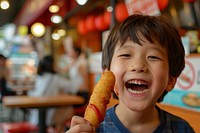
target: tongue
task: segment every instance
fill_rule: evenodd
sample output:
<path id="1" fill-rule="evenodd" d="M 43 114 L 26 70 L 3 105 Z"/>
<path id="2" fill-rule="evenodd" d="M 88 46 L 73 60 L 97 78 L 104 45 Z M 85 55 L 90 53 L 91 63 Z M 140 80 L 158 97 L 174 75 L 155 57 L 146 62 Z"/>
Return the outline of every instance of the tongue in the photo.
<path id="1" fill-rule="evenodd" d="M 139 85 L 135 84 L 133 85 L 127 85 L 126 87 L 136 91 L 141 91 L 147 89 L 147 86 L 145 85 Z"/>

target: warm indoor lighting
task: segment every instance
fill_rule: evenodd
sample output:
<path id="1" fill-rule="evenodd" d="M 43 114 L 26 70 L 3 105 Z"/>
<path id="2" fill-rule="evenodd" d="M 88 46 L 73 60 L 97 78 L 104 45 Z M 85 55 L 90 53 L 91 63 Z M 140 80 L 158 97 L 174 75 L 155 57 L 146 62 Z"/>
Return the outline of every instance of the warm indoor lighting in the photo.
<path id="1" fill-rule="evenodd" d="M 8 1 L 9 0 L 2 0 L 0 4 L 0 7 L 4 10 L 8 9 L 10 5 Z"/>
<path id="2" fill-rule="evenodd" d="M 113 11 L 113 7 L 112 6 L 108 6 L 107 9 L 108 12 L 112 12 Z"/>
<path id="3" fill-rule="evenodd" d="M 54 15 L 51 17 L 51 21 L 56 24 L 60 23 L 62 21 L 62 17 L 58 15 Z"/>
<path id="4" fill-rule="evenodd" d="M 57 13 L 59 10 L 59 6 L 57 5 L 52 5 L 49 7 L 49 11 L 52 13 Z"/>
<path id="5" fill-rule="evenodd" d="M 31 27 L 31 33 L 36 37 L 40 37 L 44 35 L 45 31 L 46 30 L 44 25 L 42 23 L 36 22 L 38 23 L 34 23 Z"/>
<path id="6" fill-rule="evenodd" d="M 79 5 L 83 5 L 87 3 L 88 0 L 76 0 L 76 1 Z"/>
<path id="7" fill-rule="evenodd" d="M 57 32 L 60 36 L 65 36 L 66 35 L 66 31 L 63 29 L 58 29 Z"/>
<path id="8" fill-rule="evenodd" d="M 60 39 L 60 35 L 57 33 L 52 33 L 52 39 L 55 40 L 59 40 Z"/>
<path id="9" fill-rule="evenodd" d="M 24 25 L 20 25 L 18 28 L 18 31 L 19 35 L 24 36 L 28 34 L 28 26 Z"/>

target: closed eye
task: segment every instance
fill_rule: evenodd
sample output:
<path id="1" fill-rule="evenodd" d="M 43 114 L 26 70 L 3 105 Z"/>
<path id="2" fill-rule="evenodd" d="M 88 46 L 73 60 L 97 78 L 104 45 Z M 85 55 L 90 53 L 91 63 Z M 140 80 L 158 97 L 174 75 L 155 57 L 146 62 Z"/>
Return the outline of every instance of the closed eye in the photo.
<path id="1" fill-rule="evenodd" d="M 130 57 L 132 55 L 128 54 L 123 54 L 119 55 L 119 57 Z"/>
<path id="2" fill-rule="evenodd" d="M 162 59 L 156 56 L 148 56 L 148 59 L 153 60 L 162 60 Z"/>

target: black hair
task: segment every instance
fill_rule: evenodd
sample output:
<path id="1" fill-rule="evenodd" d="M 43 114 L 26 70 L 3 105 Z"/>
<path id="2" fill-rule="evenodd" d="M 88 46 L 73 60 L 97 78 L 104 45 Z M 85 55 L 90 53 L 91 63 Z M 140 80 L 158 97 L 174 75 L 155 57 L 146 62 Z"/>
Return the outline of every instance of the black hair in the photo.
<path id="1" fill-rule="evenodd" d="M 2 54 L 0 54 L 0 59 L 2 59 L 6 60 L 7 58 Z"/>
<path id="2" fill-rule="evenodd" d="M 54 67 L 54 60 L 53 56 L 49 55 L 46 56 L 40 61 L 38 65 L 37 72 L 39 75 L 43 75 L 45 73 L 56 73 Z"/>
<path id="3" fill-rule="evenodd" d="M 77 53 L 78 57 L 79 57 L 82 51 L 79 47 L 75 46 L 73 46 L 75 52 Z"/>
<path id="4" fill-rule="evenodd" d="M 143 40 L 141 38 L 139 34 L 140 32 L 149 42 L 153 43 L 158 42 L 162 47 L 166 48 L 166 49 L 168 53 L 169 71 L 169 76 L 177 78 L 185 67 L 185 53 L 181 38 L 175 26 L 167 19 L 162 16 L 151 16 L 139 14 L 135 14 L 130 16 L 125 20 L 125 21 L 120 24 L 118 24 L 112 28 L 109 35 L 104 47 L 102 55 L 102 69 L 110 69 L 110 65 L 114 51 L 115 47 L 120 42 L 121 46 L 129 39 L 133 41 L 135 43 L 139 45 L 142 45 Z M 164 91 L 163 96 L 157 101 L 162 101 L 163 97 L 168 93 Z"/>

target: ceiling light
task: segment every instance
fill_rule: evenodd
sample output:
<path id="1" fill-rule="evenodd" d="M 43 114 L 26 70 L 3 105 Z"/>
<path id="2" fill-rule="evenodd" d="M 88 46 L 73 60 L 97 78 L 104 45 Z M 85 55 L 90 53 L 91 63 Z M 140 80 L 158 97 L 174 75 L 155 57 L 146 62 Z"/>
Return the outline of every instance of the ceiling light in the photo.
<path id="1" fill-rule="evenodd" d="M 57 15 L 53 15 L 51 18 L 51 20 L 52 22 L 57 24 L 61 22 L 62 20 L 61 16 Z"/>
<path id="2" fill-rule="evenodd" d="M 46 30 L 44 25 L 42 23 L 36 22 L 38 23 L 34 23 L 31 27 L 31 33 L 36 37 L 40 37 L 44 35 L 45 31 Z"/>
<path id="3" fill-rule="evenodd" d="M 28 31 L 28 26 L 24 25 L 20 25 L 18 28 L 18 31 L 19 35 L 23 36 L 27 35 Z"/>
<path id="4" fill-rule="evenodd" d="M 52 13 L 57 13 L 59 10 L 59 6 L 57 5 L 52 5 L 49 7 L 49 11 Z"/>
<path id="5" fill-rule="evenodd" d="M 66 35 L 66 31 L 63 29 L 58 29 L 57 32 L 60 36 L 65 36 Z"/>
<path id="6" fill-rule="evenodd" d="M 10 5 L 9 4 L 8 0 L 2 0 L 0 4 L 0 7 L 4 10 L 8 9 Z"/>
<path id="7" fill-rule="evenodd" d="M 89 0 L 76 0 L 76 1 L 79 5 L 83 5 L 87 3 L 86 2 Z"/>
<path id="8" fill-rule="evenodd" d="M 112 6 L 108 6 L 107 9 L 108 12 L 112 12 L 113 11 L 113 7 Z"/>
<path id="9" fill-rule="evenodd" d="M 52 39 L 55 40 L 59 40 L 60 38 L 59 34 L 57 33 L 52 33 Z"/>

